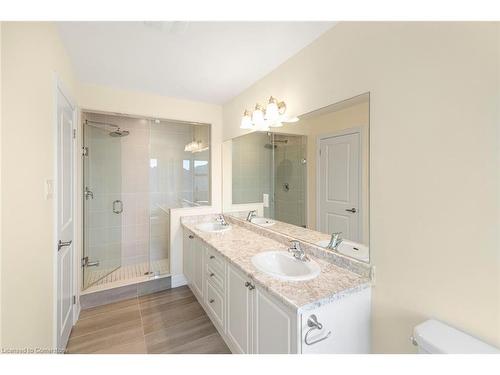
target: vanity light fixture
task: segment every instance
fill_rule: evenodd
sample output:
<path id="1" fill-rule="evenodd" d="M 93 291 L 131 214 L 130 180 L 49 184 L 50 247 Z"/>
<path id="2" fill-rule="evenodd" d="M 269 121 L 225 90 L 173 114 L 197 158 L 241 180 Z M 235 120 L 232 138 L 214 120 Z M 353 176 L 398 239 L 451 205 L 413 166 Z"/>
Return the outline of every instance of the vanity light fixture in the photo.
<path id="1" fill-rule="evenodd" d="M 253 127 L 253 125 L 251 115 L 249 111 L 247 110 L 245 110 L 242 118 L 240 128 L 243 129 L 252 129 Z"/>
<path id="2" fill-rule="evenodd" d="M 283 116 L 285 114 L 287 107 L 286 108 L 286 103 L 283 101 L 282 101 L 277 104 L 279 115 Z"/>
<path id="3" fill-rule="evenodd" d="M 256 105 L 251 117 L 253 124 L 259 128 L 263 126 L 265 121 L 264 118 L 264 114 L 262 106 L 260 104 L 256 104 Z"/>
<path id="4" fill-rule="evenodd" d="M 292 123 L 300 120 L 296 117 L 290 118 L 285 115 L 287 108 L 285 101 L 279 101 L 274 97 L 272 95 L 269 99 L 267 107 L 264 109 L 261 105 L 257 103 L 254 110 L 251 114 L 248 110 L 245 110 L 241 119 L 240 128 L 248 130 L 268 130 L 271 128 L 282 127 L 284 123 Z"/>
<path id="5" fill-rule="evenodd" d="M 203 142 L 201 141 L 193 141 L 185 145 L 184 151 L 187 152 L 196 153 L 208 150 L 210 148 L 208 147 L 203 147 Z"/>
<path id="6" fill-rule="evenodd" d="M 265 111 L 265 120 L 271 123 L 275 122 L 279 118 L 280 114 L 279 115 L 278 103 L 277 101 L 274 97 L 270 96 L 269 101 Z"/>

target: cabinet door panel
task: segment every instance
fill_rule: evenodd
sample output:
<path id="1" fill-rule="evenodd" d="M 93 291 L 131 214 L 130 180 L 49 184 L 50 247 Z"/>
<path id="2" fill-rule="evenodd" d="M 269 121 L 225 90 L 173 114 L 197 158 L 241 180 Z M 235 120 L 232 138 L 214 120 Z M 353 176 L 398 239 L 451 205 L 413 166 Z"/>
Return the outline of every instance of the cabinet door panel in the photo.
<path id="1" fill-rule="evenodd" d="M 194 267 L 193 272 L 194 272 L 193 277 L 193 286 L 195 290 L 199 297 L 203 298 L 204 292 L 203 284 L 204 276 L 204 266 L 203 268 L 204 260 L 204 248 L 199 239 L 195 238 L 193 243 L 192 252 L 193 263 Z"/>
<path id="2" fill-rule="evenodd" d="M 254 352 L 258 354 L 283 354 L 296 353 L 296 316 L 283 305 L 258 288 L 254 290 L 255 295 L 254 304 L 254 316 L 253 320 L 254 324 Z"/>
<path id="3" fill-rule="evenodd" d="M 193 281 L 193 261 L 192 250 L 194 239 L 193 235 L 189 231 L 185 231 L 183 241 L 183 272 L 190 285 Z"/>
<path id="4" fill-rule="evenodd" d="M 206 282 L 206 293 L 205 302 L 207 307 L 212 313 L 214 318 L 218 324 L 221 329 L 224 329 L 224 299 L 221 294 L 217 290 L 210 282 Z"/>
<path id="5" fill-rule="evenodd" d="M 251 293 L 245 284 L 248 280 L 240 273 L 231 266 L 228 267 L 227 282 L 227 334 L 234 344 L 239 353 L 251 353 L 251 313 L 252 309 L 251 300 Z"/>

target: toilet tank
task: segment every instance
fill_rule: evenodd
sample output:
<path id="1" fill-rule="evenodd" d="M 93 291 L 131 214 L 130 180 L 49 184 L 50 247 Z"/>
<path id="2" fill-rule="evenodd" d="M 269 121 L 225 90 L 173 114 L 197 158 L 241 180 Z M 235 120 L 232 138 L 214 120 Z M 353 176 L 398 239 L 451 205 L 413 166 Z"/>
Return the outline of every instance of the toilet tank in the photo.
<path id="1" fill-rule="evenodd" d="M 480 340 L 437 320 L 431 319 L 420 324 L 414 328 L 413 337 L 413 341 L 418 347 L 419 353 L 428 354 L 500 354 L 500 350 L 481 341 Z"/>

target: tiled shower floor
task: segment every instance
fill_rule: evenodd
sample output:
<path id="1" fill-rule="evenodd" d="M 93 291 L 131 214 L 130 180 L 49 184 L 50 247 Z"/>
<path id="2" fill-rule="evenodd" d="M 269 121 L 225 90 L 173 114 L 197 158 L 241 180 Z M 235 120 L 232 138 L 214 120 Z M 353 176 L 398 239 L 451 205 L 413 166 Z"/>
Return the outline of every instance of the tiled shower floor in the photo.
<path id="1" fill-rule="evenodd" d="M 146 272 L 150 270 L 156 275 L 169 274 L 169 259 L 162 259 L 151 262 L 151 269 L 149 261 L 141 263 L 122 266 L 104 277 L 102 276 L 108 272 L 105 270 L 97 271 L 91 269 L 86 277 L 86 284 L 91 286 L 86 291 L 100 289 L 105 286 L 119 286 L 127 284 L 138 279 L 147 278 Z"/>

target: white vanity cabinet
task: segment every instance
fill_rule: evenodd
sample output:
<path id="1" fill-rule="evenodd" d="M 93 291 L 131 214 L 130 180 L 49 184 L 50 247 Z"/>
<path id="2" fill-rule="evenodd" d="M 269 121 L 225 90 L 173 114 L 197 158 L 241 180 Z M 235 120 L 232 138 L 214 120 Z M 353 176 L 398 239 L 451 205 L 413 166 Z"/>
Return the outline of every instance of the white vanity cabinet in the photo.
<path id="1" fill-rule="evenodd" d="M 286 354 L 297 353 L 297 316 L 292 310 L 270 295 L 261 288 L 253 284 L 250 279 L 234 266 L 228 264 L 227 271 L 227 336 L 229 340 L 229 345 L 232 351 L 238 353 L 273 354 Z"/>
<path id="2" fill-rule="evenodd" d="M 204 287 L 203 256 L 203 249 L 201 241 L 189 231 L 184 231 L 183 248 L 183 266 L 184 274 L 188 281 L 190 287 L 199 298 L 203 298 L 204 292 Z"/>
<path id="3" fill-rule="evenodd" d="M 370 353 L 370 307 L 371 289 L 367 288 L 301 313 L 284 304 L 281 300 L 257 285 L 237 267 L 223 258 L 221 254 L 211 247 L 204 244 L 190 232 L 185 229 L 184 240 L 184 273 L 192 290 L 233 353 L 277 354 L 298 353 L 310 354 L 315 353 Z"/>
<path id="4" fill-rule="evenodd" d="M 260 354 L 287 354 L 298 353 L 297 346 L 297 314 L 274 297 L 271 296 L 260 288 L 256 287 L 252 292 L 252 303 L 253 307 L 252 316 L 253 353 Z"/>
<path id="5" fill-rule="evenodd" d="M 232 351 L 238 353 L 252 353 L 252 308 L 252 294 L 246 277 L 232 266 L 227 266 L 227 335 L 231 342 L 230 346 Z"/>

